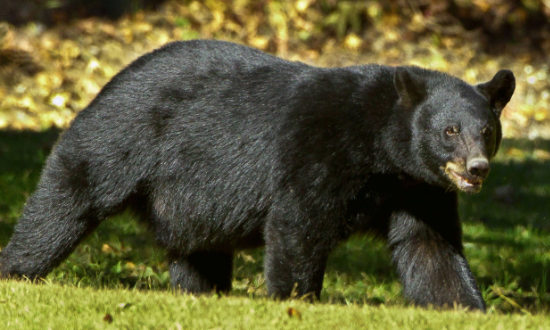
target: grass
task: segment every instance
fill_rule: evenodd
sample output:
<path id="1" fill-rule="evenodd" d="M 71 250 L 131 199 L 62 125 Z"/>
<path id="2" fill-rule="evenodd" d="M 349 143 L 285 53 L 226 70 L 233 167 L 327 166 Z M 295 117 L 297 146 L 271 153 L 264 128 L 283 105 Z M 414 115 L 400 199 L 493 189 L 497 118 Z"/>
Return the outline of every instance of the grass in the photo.
<path id="1" fill-rule="evenodd" d="M 0 282 L 0 318 L 7 329 L 38 329 L 93 328 L 134 329 L 138 328 L 173 329 L 349 329 L 357 328 L 378 329 L 525 329 L 542 329 L 550 327 L 550 318 L 544 315 L 496 314 L 466 313 L 460 310 L 441 312 L 401 306 L 374 306 L 366 304 L 352 304 L 346 305 L 321 303 L 311 304 L 300 301 L 287 301 L 279 302 L 264 298 L 251 299 L 231 296 L 227 297 L 178 295 L 167 291 L 142 291 L 122 289 L 98 289 L 90 287 L 76 289 L 70 286 L 61 286 L 57 284 L 36 285 L 14 282 Z"/>
<path id="2" fill-rule="evenodd" d="M 482 193 L 475 195 L 461 195 L 460 212 L 464 222 L 465 251 L 488 305 L 488 316 L 458 311 L 440 312 L 409 307 L 401 294 L 401 288 L 383 243 L 366 236 L 356 236 L 340 246 L 330 257 L 321 302 L 311 305 L 297 301 L 275 302 L 267 299 L 262 270 L 263 257 L 262 250 L 243 251 L 236 256 L 233 289 L 228 297 L 197 297 L 174 295 L 169 288 L 169 277 L 163 251 L 157 248 L 147 230 L 127 213 L 106 221 L 82 243 L 70 257 L 49 275 L 44 285 L 34 285 L 24 282 L 0 281 L 0 318 L 16 328 L 74 326 L 87 328 L 104 327 L 204 328 L 221 327 L 239 328 L 245 325 L 259 328 L 364 327 L 388 328 L 392 327 L 451 328 L 473 327 L 536 328 L 550 328 L 550 141 L 505 140 Z M 44 162 L 59 133 L 52 129 L 43 133 L 0 131 L 0 247 L 5 246 L 26 199 L 33 190 Z"/>

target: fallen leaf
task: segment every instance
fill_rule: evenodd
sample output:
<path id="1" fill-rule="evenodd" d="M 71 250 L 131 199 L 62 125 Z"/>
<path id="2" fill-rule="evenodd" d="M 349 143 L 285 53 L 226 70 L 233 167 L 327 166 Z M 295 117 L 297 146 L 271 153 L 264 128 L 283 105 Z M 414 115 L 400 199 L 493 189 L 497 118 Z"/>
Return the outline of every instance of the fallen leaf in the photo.
<path id="1" fill-rule="evenodd" d="M 292 307 L 290 307 L 287 309 L 287 313 L 289 317 L 294 317 L 301 320 L 301 313 L 296 309 Z"/>
<path id="2" fill-rule="evenodd" d="M 101 250 L 104 253 L 112 253 L 115 251 L 107 244 L 103 244 Z"/>
<path id="3" fill-rule="evenodd" d="M 108 313 L 104 315 L 103 320 L 104 321 L 108 323 L 112 323 L 113 322 L 113 318 L 111 314 Z"/>

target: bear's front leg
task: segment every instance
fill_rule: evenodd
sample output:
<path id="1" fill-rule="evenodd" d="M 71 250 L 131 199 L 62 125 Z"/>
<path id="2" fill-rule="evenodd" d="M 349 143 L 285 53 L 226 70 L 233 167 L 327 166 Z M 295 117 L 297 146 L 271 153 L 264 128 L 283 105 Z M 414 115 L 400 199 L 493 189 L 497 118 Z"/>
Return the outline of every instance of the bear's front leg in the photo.
<path id="1" fill-rule="evenodd" d="M 323 222 L 310 219 L 293 220 L 279 218 L 273 219 L 267 223 L 265 230 L 266 251 L 265 260 L 265 272 L 268 291 L 269 295 L 276 298 L 303 297 L 311 300 L 319 299 L 328 255 L 335 242 L 333 231 L 322 226 Z"/>
<path id="2" fill-rule="evenodd" d="M 450 211 L 446 216 L 438 219 L 439 224 L 435 226 L 430 225 L 432 213 L 428 212 L 424 214 L 415 214 L 415 212 L 399 211 L 391 215 L 389 237 L 389 245 L 392 251 L 392 257 L 402 282 L 405 296 L 412 300 L 416 304 L 424 306 L 431 305 L 438 307 L 451 307 L 456 304 L 473 309 L 485 311 L 485 305 L 462 251 L 460 224 L 454 211 Z M 428 223 L 422 217 L 427 217 Z"/>

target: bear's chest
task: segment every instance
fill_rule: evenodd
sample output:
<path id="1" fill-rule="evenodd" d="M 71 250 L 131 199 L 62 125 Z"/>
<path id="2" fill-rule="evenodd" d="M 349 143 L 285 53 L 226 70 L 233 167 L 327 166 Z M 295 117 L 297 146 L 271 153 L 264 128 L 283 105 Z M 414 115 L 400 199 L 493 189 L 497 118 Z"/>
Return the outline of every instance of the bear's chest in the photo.
<path id="1" fill-rule="evenodd" d="M 421 184 L 412 178 L 399 176 L 379 175 L 381 176 L 374 176 L 365 182 L 354 197 L 347 202 L 345 214 L 346 224 L 350 234 L 355 232 L 370 231 L 384 235 L 387 230 L 390 215 L 396 210 L 403 206 L 409 198 Z"/>

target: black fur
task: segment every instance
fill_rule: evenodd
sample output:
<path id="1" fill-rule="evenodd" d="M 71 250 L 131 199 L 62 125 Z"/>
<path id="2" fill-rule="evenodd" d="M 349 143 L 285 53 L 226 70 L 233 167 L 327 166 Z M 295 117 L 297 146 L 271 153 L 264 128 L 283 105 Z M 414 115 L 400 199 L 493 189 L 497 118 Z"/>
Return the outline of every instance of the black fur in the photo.
<path id="1" fill-rule="evenodd" d="M 514 90 L 514 78 L 510 71 L 502 71 L 490 82 L 476 87 L 442 73 L 411 67 L 392 67 L 373 65 L 326 69 L 283 60 L 243 46 L 217 41 L 174 42 L 135 61 L 109 82 L 92 103 L 78 115 L 49 156 L 36 192 L 30 197 L 9 244 L 0 252 L 0 274 L 5 277 L 23 275 L 33 278 L 44 276 L 70 253 L 81 239 L 106 218 L 130 206 L 151 223 L 159 243 L 168 250 L 173 285 L 189 292 L 224 291 L 231 289 L 232 255 L 238 249 L 266 244 L 265 270 L 269 295 L 288 298 L 294 288 L 298 295 L 320 295 L 327 257 L 335 246 L 354 232 L 372 230 L 387 238 L 407 296 L 416 304 L 443 306 L 457 303 L 479 310 L 485 306 L 463 255 L 459 219 L 457 214 L 456 181 L 466 189 L 484 178 L 456 170 L 472 156 L 489 158 L 495 154 L 500 138 L 499 114 Z M 447 162 L 455 162 L 455 180 L 444 169 Z M 462 131 L 456 136 L 448 127 L 458 127 Z"/>

